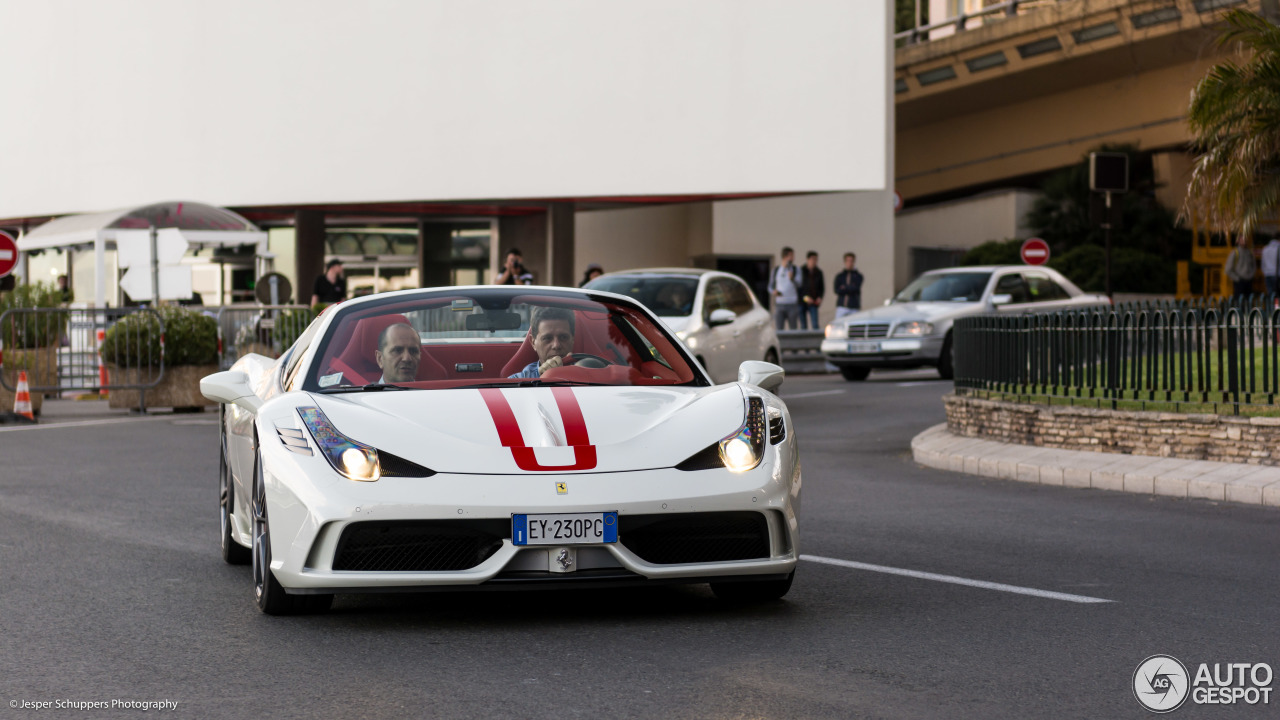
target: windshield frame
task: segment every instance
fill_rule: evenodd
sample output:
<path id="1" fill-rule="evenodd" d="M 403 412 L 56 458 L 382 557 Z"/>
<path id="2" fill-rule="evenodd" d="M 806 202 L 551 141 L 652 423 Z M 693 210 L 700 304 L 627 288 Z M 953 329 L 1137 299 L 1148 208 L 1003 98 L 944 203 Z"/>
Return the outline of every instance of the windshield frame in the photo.
<path id="1" fill-rule="evenodd" d="M 691 381 L 657 387 L 680 387 L 684 386 L 705 387 L 715 384 L 662 321 L 641 303 L 627 296 L 603 291 L 538 287 L 534 286 L 452 286 L 439 288 L 410 290 L 379 294 L 341 303 L 330 310 L 334 314 L 324 329 L 323 334 L 312 343 L 306 363 L 305 374 L 300 391 L 318 393 L 324 390 L 319 384 L 316 365 L 327 357 L 329 348 L 339 328 L 353 315 L 363 315 L 384 306 L 395 306 L 418 301 L 426 304 L 437 298 L 460 296 L 471 297 L 479 307 L 490 308 L 509 307 L 512 299 L 519 297 L 544 297 L 550 300 L 560 300 L 569 303 L 582 302 L 616 306 L 646 316 L 654 330 L 662 336 L 690 369 L 693 376 Z M 451 389 L 451 384 L 435 388 L 405 388 L 413 390 Z M 474 378 L 476 383 L 491 382 L 496 378 Z M 520 387 L 517 380 L 512 380 L 510 387 Z M 614 387 L 631 387 L 626 385 L 610 385 Z"/>

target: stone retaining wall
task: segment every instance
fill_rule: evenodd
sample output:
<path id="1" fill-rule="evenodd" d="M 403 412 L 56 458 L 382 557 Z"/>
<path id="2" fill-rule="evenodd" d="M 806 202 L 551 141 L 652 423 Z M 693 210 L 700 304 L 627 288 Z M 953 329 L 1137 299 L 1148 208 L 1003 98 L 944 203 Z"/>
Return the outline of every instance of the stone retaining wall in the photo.
<path id="1" fill-rule="evenodd" d="M 1122 453 L 1160 457 L 1271 465 L 1280 465 L 1280 417 L 1245 417 L 1157 412 L 1122 411 L 1066 406 L 1051 406 L 979 399 L 952 393 L 944 398 L 948 430 L 953 434 L 1040 447 Z"/>

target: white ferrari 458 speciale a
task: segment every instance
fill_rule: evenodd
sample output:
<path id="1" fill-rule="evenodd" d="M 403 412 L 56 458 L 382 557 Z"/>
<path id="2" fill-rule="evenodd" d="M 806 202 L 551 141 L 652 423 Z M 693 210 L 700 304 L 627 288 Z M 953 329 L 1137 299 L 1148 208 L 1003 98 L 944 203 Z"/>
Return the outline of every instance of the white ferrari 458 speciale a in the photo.
<path id="1" fill-rule="evenodd" d="M 610 293 L 547 287 L 485 286 L 410 290 L 368 296 L 327 308 L 277 361 L 254 353 L 200 382 L 203 395 L 221 404 L 221 553 L 229 563 L 252 564 L 256 603 L 269 615 L 325 610 L 336 593 L 708 582 L 717 597 L 739 600 L 776 600 L 790 589 L 797 560 L 801 472 L 795 435 L 786 405 L 774 394 L 783 379 L 782 367 L 758 361 L 743 362 L 736 382 L 716 386 L 656 317 L 632 299 Z"/>

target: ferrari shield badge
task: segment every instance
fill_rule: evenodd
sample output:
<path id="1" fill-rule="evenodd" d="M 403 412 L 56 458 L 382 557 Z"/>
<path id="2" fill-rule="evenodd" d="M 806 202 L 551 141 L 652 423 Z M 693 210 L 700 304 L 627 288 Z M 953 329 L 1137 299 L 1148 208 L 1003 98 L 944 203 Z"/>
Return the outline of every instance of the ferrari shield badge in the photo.
<path id="1" fill-rule="evenodd" d="M 563 482 L 557 482 L 555 485 L 557 494 L 562 495 L 567 494 L 567 483 Z"/>

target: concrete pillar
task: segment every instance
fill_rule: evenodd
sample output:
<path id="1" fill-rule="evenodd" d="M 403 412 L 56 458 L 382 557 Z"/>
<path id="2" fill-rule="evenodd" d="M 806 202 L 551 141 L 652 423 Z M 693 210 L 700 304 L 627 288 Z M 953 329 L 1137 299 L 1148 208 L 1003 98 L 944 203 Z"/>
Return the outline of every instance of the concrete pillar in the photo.
<path id="1" fill-rule="evenodd" d="M 452 285 L 452 226 L 446 223 L 438 223 L 418 221 L 418 240 L 417 261 L 420 283 L 420 287 L 440 287 Z"/>
<path id="2" fill-rule="evenodd" d="M 325 221 L 323 212 L 309 210 L 297 210 L 295 214 L 295 277 L 297 278 L 296 299 L 300 304 L 310 304 L 315 281 L 324 271 L 325 239 Z"/>
<path id="3" fill-rule="evenodd" d="M 550 272 L 550 278 L 541 282 L 545 284 L 574 287 L 578 284 L 574 275 L 575 223 L 575 204 L 570 202 L 559 202 L 551 205 L 548 212 L 547 245 L 548 264 Z"/>

